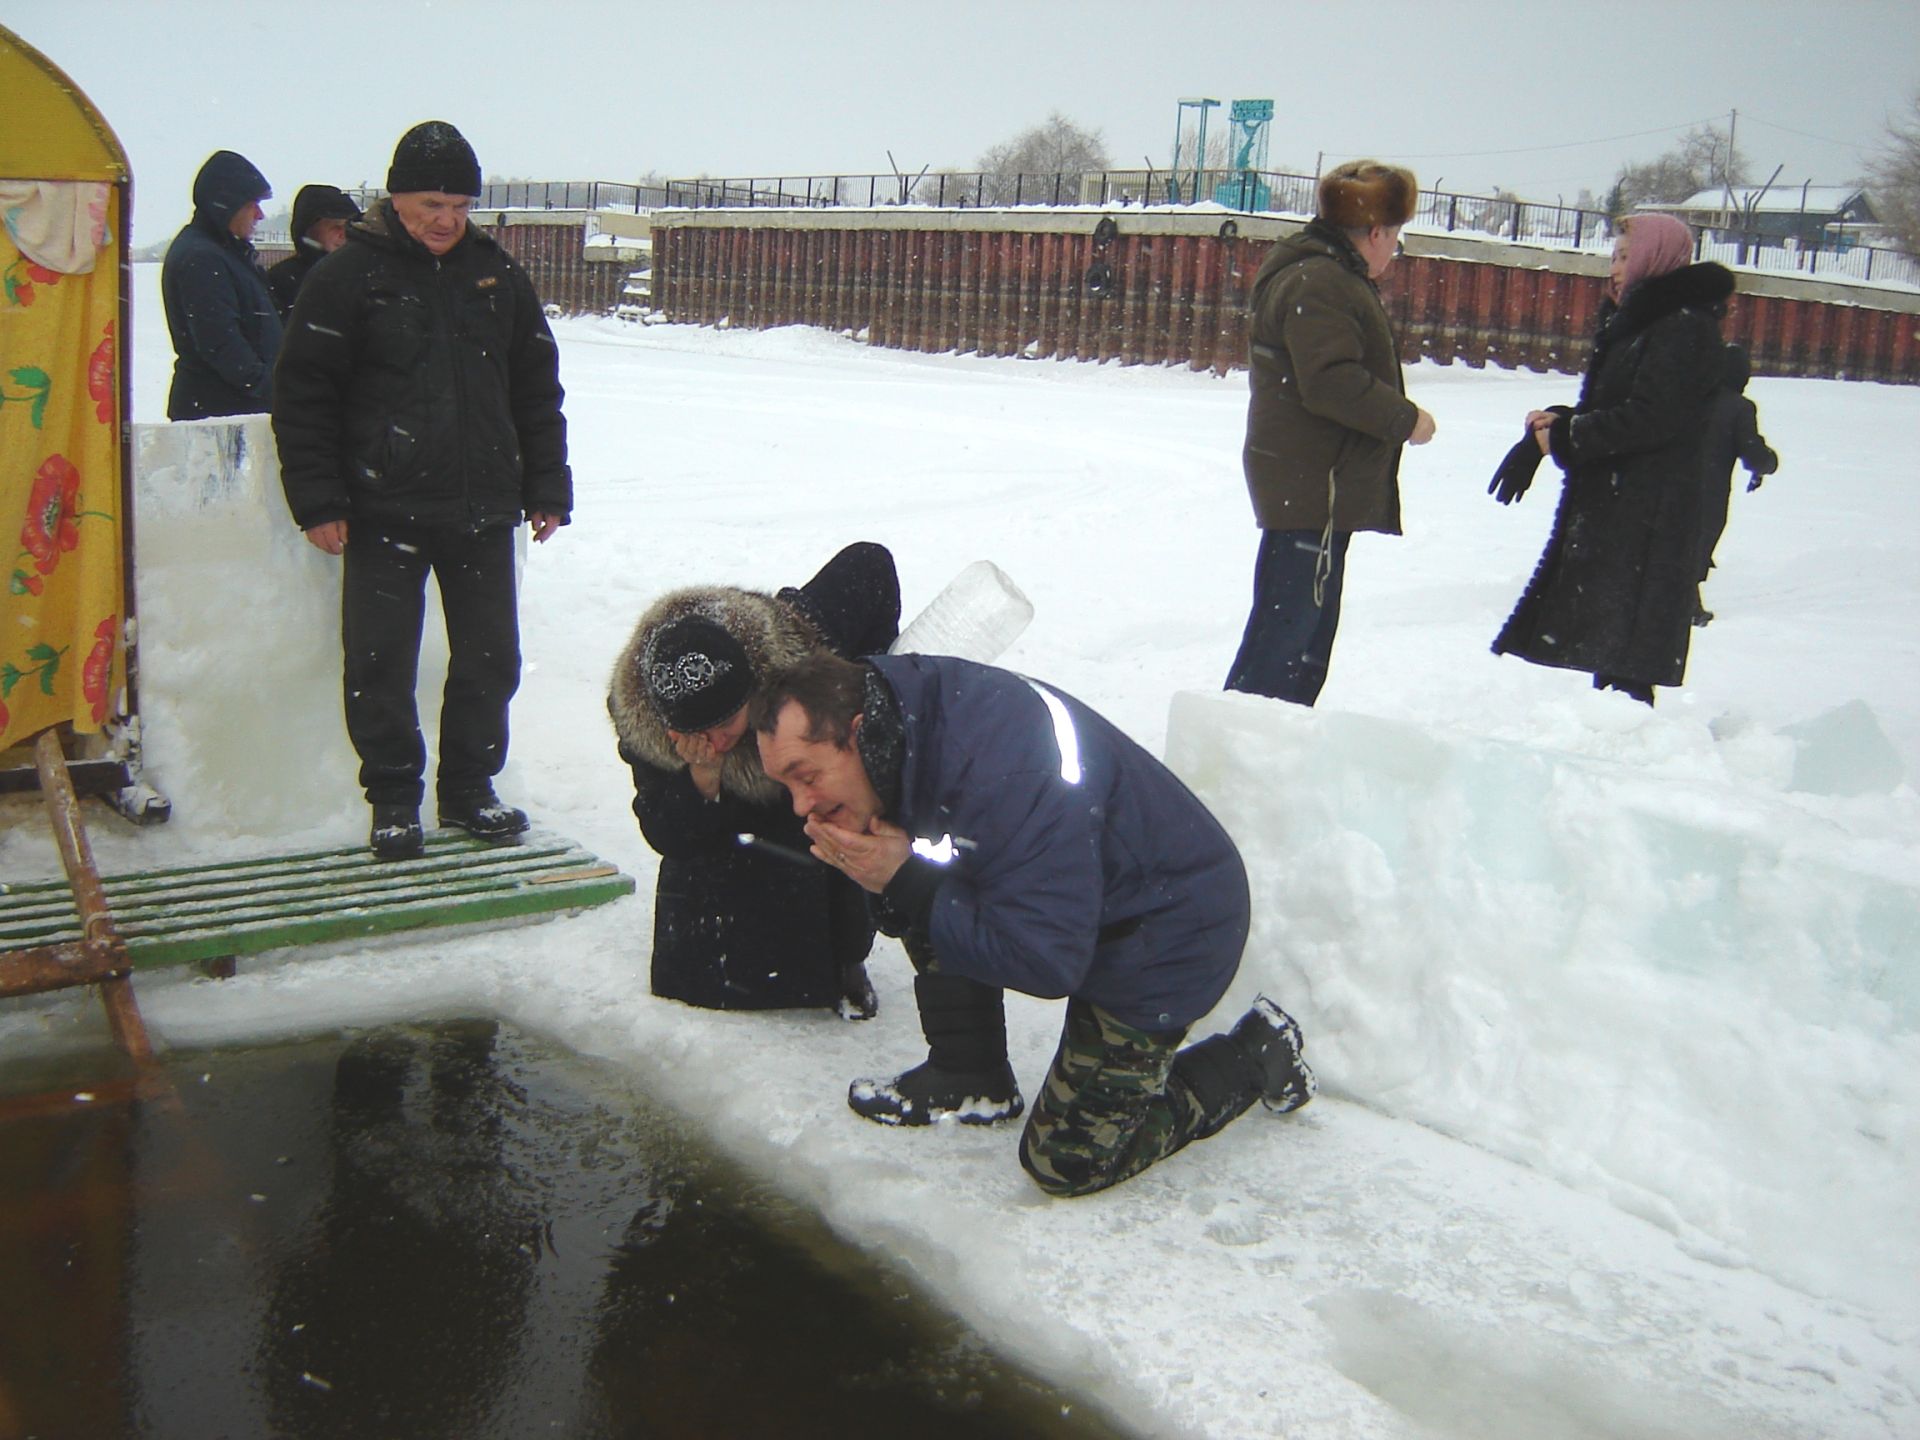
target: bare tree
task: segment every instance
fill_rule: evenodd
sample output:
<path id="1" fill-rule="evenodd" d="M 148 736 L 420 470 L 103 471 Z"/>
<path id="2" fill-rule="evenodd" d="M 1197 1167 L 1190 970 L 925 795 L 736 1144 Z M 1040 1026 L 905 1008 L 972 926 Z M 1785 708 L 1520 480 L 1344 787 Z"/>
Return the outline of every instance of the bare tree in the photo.
<path id="1" fill-rule="evenodd" d="M 1691 129 L 1673 148 L 1651 161 L 1623 166 L 1609 194 L 1609 208 L 1618 215 L 1646 203 L 1678 203 L 1703 190 L 1721 186 L 1739 186 L 1748 182 L 1746 158 L 1735 151 L 1727 131 L 1715 125 Z"/>
<path id="2" fill-rule="evenodd" d="M 1910 251 L 1920 254 L 1920 91 L 1915 92 L 1904 115 L 1888 122 L 1886 138 L 1870 163 L 1868 177 L 1874 211 Z"/>
<path id="3" fill-rule="evenodd" d="M 988 150 L 975 165 L 985 178 L 978 189 L 980 204 L 997 205 L 1053 200 L 1057 175 L 1060 198 L 1067 202 L 1078 202 L 1081 175 L 1112 168 L 1101 131 L 1085 129 L 1056 111 L 1047 120 Z"/>

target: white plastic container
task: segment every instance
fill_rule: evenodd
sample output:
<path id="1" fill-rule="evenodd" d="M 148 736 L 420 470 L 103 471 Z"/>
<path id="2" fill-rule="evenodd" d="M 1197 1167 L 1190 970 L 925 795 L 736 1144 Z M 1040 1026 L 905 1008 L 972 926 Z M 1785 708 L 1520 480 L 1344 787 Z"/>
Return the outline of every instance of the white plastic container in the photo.
<path id="1" fill-rule="evenodd" d="M 979 560 L 963 568 L 903 630 L 889 653 L 913 653 L 955 656 L 989 664 L 1006 651 L 1032 621 L 1035 607 L 1006 574 L 990 561 Z"/>

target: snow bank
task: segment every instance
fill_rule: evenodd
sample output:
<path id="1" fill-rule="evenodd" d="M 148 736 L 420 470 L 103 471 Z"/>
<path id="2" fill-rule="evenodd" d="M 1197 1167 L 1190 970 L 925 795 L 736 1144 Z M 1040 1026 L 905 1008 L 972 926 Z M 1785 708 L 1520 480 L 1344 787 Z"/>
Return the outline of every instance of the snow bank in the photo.
<path id="1" fill-rule="evenodd" d="M 1896 1303 L 1920 1273 L 1920 1217 L 1912 1203 L 1913 1156 L 1920 1151 L 1920 977 L 1910 962 L 1920 931 L 1920 873 L 1910 849 L 1859 840 L 1787 803 L 1649 776 L 1633 767 L 1353 714 L 1307 710 L 1250 697 L 1183 694 L 1173 703 L 1168 756 L 1237 838 L 1254 881 L 1255 921 L 1247 962 L 1223 1012 L 1234 1012 L 1260 988 L 1283 997 L 1303 1023 L 1326 1088 L 1467 1140 L 1602 1197 L 1679 1235 L 1690 1252 L 1868 1303 Z"/>

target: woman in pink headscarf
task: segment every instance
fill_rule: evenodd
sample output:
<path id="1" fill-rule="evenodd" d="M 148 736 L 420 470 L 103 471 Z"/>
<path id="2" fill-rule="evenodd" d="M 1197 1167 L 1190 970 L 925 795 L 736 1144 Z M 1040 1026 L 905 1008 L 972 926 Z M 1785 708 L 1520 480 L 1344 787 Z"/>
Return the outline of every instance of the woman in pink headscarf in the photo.
<path id="1" fill-rule="evenodd" d="M 1637 214 L 1621 222 L 1595 346 L 1576 405 L 1529 412 L 1525 428 L 1539 450 L 1559 465 L 1566 476 L 1553 530 L 1531 580 L 1492 648 L 1537 664 L 1589 672 L 1596 688 L 1614 688 L 1652 705 L 1654 688 L 1683 681 L 1696 596 L 1701 446 L 1711 400 L 1724 366 L 1719 325 L 1734 284 L 1730 271 L 1712 262 L 1692 264 L 1693 234 L 1671 215 Z M 1525 481 L 1500 496 L 1518 498 Z"/>

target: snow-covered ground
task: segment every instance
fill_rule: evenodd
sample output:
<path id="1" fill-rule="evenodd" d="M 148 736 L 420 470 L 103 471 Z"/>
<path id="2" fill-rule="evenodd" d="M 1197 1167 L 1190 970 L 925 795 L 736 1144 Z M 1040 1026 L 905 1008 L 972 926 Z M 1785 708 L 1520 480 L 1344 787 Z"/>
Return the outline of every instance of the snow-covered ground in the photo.
<path id="1" fill-rule="evenodd" d="M 579 503 L 572 527 L 528 557 L 522 617 L 527 664 L 503 794 L 638 877 L 636 897 L 590 913 L 486 934 L 444 933 L 245 964 L 234 981 L 142 977 L 142 1006 L 162 1040 L 199 1043 L 413 1015 L 492 1011 L 633 1070 L 729 1149 L 917 1276 L 996 1341 L 1159 1437 L 1891 1437 L 1920 1435 L 1920 907 L 1918 491 L 1907 455 L 1920 428 L 1920 389 L 1761 379 L 1752 390 L 1783 469 L 1755 495 L 1737 494 L 1686 687 L 1646 708 L 1486 650 L 1547 533 L 1554 485 L 1505 510 L 1484 489 L 1527 408 L 1573 397 L 1572 378 L 1419 366 L 1408 381 L 1441 430 L 1403 469 L 1407 537 L 1356 539 L 1334 672 L 1316 712 L 1215 692 L 1244 618 L 1255 540 L 1237 467 L 1245 382 L 1174 371 L 887 353 L 813 330 L 756 334 L 579 320 L 560 323 Z M 919 1058 L 906 961 L 884 940 L 873 965 L 884 1008 L 876 1022 L 695 1012 L 646 994 L 653 860 L 636 831 L 602 706 L 607 669 L 639 609 L 664 588 L 705 580 L 777 588 L 862 537 L 894 548 L 910 615 L 971 559 L 992 558 L 1033 598 L 1037 619 L 1004 660 L 1102 708 L 1191 780 L 1241 842 L 1255 882 L 1256 930 L 1220 1025 L 1264 989 L 1302 1019 L 1324 1092 L 1297 1117 L 1251 1116 L 1113 1193 L 1048 1202 L 1020 1173 L 1008 1131 L 883 1131 L 845 1110 L 844 1082 Z M 333 704 L 326 563 L 283 542 L 271 564 L 216 550 L 212 517 L 206 584 L 189 599 L 179 554 L 142 581 L 155 778 L 177 805 L 172 826 L 137 834 L 95 817 L 94 846 L 108 871 L 365 835 Z M 84 999 L 59 997 L 0 1010 L 0 1045 L 70 1043 L 100 1030 Z M 136 418 L 159 420 L 170 361 L 150 266 L 138 271 Z M 285 589 L 312 633 L 278 640 L 320 656 L 284 682 L 248 684 L 286 664 L 243 619 Z M 1012 998 L 1014 1064 L 1030 1094 L 1054 1048 L 1060 1005 Z M 30 809 L 0 809 L 0 874 L 53 873 L 58 865 Z M 244 608 L 207 597 L 231 582 L 260 587 Z M 224 645 L 235 669 L 190 664 Z"/>

